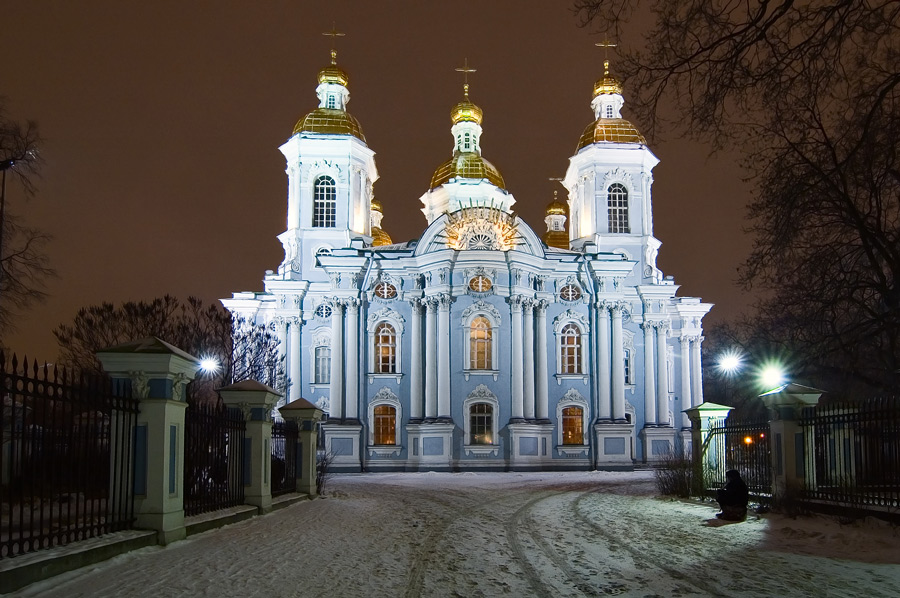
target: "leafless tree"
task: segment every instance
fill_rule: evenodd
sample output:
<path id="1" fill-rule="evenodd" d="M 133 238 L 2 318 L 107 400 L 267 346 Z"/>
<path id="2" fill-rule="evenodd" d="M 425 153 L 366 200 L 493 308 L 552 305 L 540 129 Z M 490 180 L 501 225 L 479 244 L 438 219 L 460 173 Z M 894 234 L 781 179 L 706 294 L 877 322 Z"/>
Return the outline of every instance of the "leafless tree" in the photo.
<path id="1" fill-rule="evenodd" d="M 790 352 L 799 371 L 825 380 L 839 388 L 891 388 L 900 364 L 900 167 L 898 152 L 900 128 L 900 1 L 829 0 L 732 2 L 725 0 L 658 1 L 641 8 L 625 0 L 576 0 L 576 8 L 585 24 L 617 36 L 640 9 L 650 12 L 654 24 L 645 34 L 645 48 L 624 50 L 615 64 L 629 91 L 629 104 L 652 132 L 664 128 L 708 142 L 712 148 L 732 147 L 744 152 L 747 173 L 756 190 L 748 209 L 755 247 L 738 273 L 741 284 L 764 291 L 750 324 L 752 335 Z"/>
<path id="2" fill-rule="evenodd" d="M 45 297 L 44 280 L 54 272 L 44 251 L 48 236 L 23 224 L 20 218 L 10 213 L 7 198 L 7 189 L 19 188 L 25 198 L 33 196 L 36 190 L 35 179 L 39 176 L 40 158 L 38 148 L 40 141 L 37 126 L 33 121 L 27 121 L 24 125 L 9 118 L 5 110 L 4 99 L 0 96 L 0 333 L 11 328 L 15 315 L 33 303 Z"/>
<path id="3" fill-rule="evenodd" d="M 200 374 L 192 385 L 192 396 L 200 402 L 215 402 L 215 389 L 230 383 L 247 379 L 255 379 L 285 393 L 288 383 L 284 368 L 284 357 L 279 348 L 280 342 L 272 326 L 257 325 L 240 318 L 232 319 L 232 315 L 219 305 L 204 305 L 200 299 L 191 296 L 184 302 L 167 295 L 149 301 L 127 302 L 118 307 L 108 303 L 81 308 L 71 324 L 60 325 L 54 332 L 59 345 L 61 362 L 69 367 L 98 373 L 103 370 L 95 355 L 99 350 L 149 336 L 155 336 L 201 359 L 211 358 L 219 364 L 218 370 Z"/>

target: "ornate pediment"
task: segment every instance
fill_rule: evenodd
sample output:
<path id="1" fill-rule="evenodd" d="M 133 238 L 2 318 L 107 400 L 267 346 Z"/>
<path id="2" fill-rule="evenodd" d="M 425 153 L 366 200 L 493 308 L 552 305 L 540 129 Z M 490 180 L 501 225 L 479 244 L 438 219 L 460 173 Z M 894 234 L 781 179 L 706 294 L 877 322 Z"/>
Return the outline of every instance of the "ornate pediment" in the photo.
<path id="1" fill-rule="evenodd" d="M 491 316 L 495 322 L 500 322 L 501 316 L 499 310 L 491 304 L 483 300 L 479 300 L 468 307 L 462 312 L 462 320 L 467 321 L 472 316 L 477 313 L 485 313 Z"/>
<path id="2" fill-rule="evenodd" d="M 508 251 L 518 244 L 518 232 L 514 214 L 490 207 L 469 207 L 450 213 L 445 226 L 445 234 L 448 247 L 457 250 L 485 250 Z"/>

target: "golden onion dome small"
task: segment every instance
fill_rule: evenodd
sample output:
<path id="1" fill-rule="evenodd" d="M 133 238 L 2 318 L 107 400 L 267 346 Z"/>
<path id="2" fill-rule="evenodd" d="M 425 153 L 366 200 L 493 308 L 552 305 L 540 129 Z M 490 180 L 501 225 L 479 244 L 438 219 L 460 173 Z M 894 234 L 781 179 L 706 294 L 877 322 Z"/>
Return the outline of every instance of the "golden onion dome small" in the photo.
<path id="1" fill-rule="evenodd" d="M 382 229 L 377 227 L 372 227 L 371 233 L 373 239 L 372 246 L 384 246 L 393 244 L 392 240 L 388 233 Z"/>
<path id="2" fill-rule="evenodd" d="M 383 209 L 382 205 L 378 199 L 372 198 L 370 204 L 370 210 L 375 211 L 376 211 L 383 214 Z"/>
<path id="3" fill-rule="evenodd" d="M 596 143 L 633 143 L 646 145 L 646 140 L 640 132 L 629 121 L 619 118 L 599 118 L 586 127 L 579 141 L 576 152 L 589 145 Z"/>
<path id="4" fill-rule="evenodd" d="M 498 169 L 476 152 L 455 152 L 452 158 L 438 167 L 433 174 L 430 188 L 435 188 L 455 178 L 476 179 L 485 179 L 500 188 L 505 189 L 505 183 Z"/>
<path id="5" fill-rule="evenodd" d="M 336 57 L 336 50 L 331 50 L 331 64 L 319 71 L 318 76 L 318 83 L 329 83 L 338 84 L 347 87 L 349 82 L 349 76 L 344 70 L 337 66 Z"/>
<path id="6" fill-rule="evenodd" d="M 359 122 L 351 115 L 343 110 L 324 108 L 317 108 L 299 120 L 293 130 L 293 134 L 302 133 L 310 133 L 344 135 L 351 135 L 365 142 L 365 138 Z"/>
<path id="7" fill-rule="evenodd" d="M 454 125 L 460 122 L 474 122 L 480 125 L 483 118 L 483 113 L 480 107 L 479 107 L 467 99 L 455 105 L 451 112 L 451 119 Z"/>
<path id="8" fill-rule="evenodd" d="M 609 62 L 608 60 L 604 62 L 604 76 L 595 83 L 593 91 L 593 97 L 604 94 L 622 94 L 623 89 L 619 81 L 610 75 L 609 70 Z"/>
<path id="9" fill-rule="evenodd" d="M 565 216 L 567 213 L 567 209 L 565 204 L 555 199 L 546 208 L 546 216 L 557 215 L 561 215 Z"/>

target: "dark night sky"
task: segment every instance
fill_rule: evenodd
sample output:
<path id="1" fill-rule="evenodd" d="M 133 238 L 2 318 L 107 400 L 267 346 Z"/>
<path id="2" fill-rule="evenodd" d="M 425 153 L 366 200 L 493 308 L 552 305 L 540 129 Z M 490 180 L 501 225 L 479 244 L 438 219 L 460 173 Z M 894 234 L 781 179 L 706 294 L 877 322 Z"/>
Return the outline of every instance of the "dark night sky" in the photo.
<path id="1" fill-rule="evenodd" d="M 12 209 L 54 237 L 49 253 L 59 276 L 49 284 L 50 299 L 26 313 L 5 343 L 18 352 L 53 361 L 57 349 L 51 330 L 72 318 L 79 307 L 95 303 L 194 295 L 209 302 L 242 290 L 261 290 L 264 270 L 276 268 L 284 254 L 275 236 L 285 229 L 287 180 L 278 146 L 286 140 L 297 120 L 316 106 L 316 72 L 329 62 L 330 39 L 322 35 L 334 22 L 347 36 L 337 40 L 338 62 L 350 75 L 350 112 L 360 121 L 381 173 L 374 192 L 385 208 L 384 227 L 396 242 L 418 237 L 426 225 L 418 199 L 427 189 L 433 170 L 451 154 L 449 109 L 461 98 L 462 76 L 454 71 L 466 57 L 477 72 L 470 77 L 472 99 L 484 109 L 483 155 L 499 168 L 517 201 L 514 209 L 541 234 L 545 229 L 542 216 L 556 184 L 547 177 L 562 177 L 584 127 L 594 118 L 589 106 L 593 82 L 602 75 L 603 50 L 593 46 L 603 36 L 579 27 L 568 0 L 512 0 L 436 2 L 130 2 L 93 1 L 5 3 L 0 13 L 0 91 L 13 118 L 37 120 L 45 140 L 41 150 L 46 161 L 37 197 L 24 204 L 19 188 L 7 189 Z M 741 232 L 748 191 L 734 162 L 727 157 L 708 158 L 706 147 L 670 138 L 650 143 L 661 164 L 654 170 L 654 234 L 663 242 L 658 265 L 681 286 L 680 293 L 717 304 L 706 323 L 730 319 L 748 306 L 749 298 L 733 284 L 736 267 L 750 249 L 750 239 Z"/>

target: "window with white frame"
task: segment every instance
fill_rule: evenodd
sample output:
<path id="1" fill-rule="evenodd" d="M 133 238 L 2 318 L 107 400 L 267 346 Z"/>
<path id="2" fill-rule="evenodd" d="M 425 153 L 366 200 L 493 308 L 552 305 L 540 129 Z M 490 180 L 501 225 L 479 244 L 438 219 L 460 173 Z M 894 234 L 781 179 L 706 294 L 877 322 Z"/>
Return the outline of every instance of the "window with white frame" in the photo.
<path id="1" fill-rule="evenodd" d="M 609 104 L 605 106 L 605 117 L 608 118 L 613 118 L 614 114 L 614 110 L 613 105 Z"/>
<path id="2" fill-rule="evenodd" d="M 318 346 L 314 348 L 314 382 L 318 384 L 330 384 L 331 355 L 331 348 L 328 346 Z"/>
<path id="3" fill-rule="evenodd" d="M 327 99 L 327 103 L 326 107 L 330 109 L 336 109 L 337 105 L 337 100 L 335 95 L 333 94 L 328 94 Z"/>
<path id="4" fill-rule="evenodd" d="M 386 322 L 382 322 L 377 325 L 375 333 L 375 373 L 388 374 L 396 373 L 396 333 L 394 327 Z"/>
<path id="5" fill-rule="evenodd" d="M 608 229 L 609 233 L 629 233 L 630 231 L 628 220 L 628 192 L 625 186 L 620 183 L 612 183 L 608 189 Z"/>
<path id="6" fill-rule="evenodd" d="M 583 441 L 584 427 L 583 428 L 584 412 L 583 408 L 576 406 L 571 406 L 562 408 L 562 445 L 582 445 Z"/>
<path id="7" fill-rule="evenodd" d="M 373 412 L 373 445 L 396 445 L 396 421 L 397 409 L 390 405 L 382 404 L 374 407 Z"/>
<path id="8" fill-rule="evenodd" d="M 629 349 L 624 349 L 624 379 L 626 384 L 633 384 L 633 361 L 632 357 L 633 355 L 633 351 Z"/>
<path id="9" fill-rule="evenodd" d="M 469 333 L 470 349 L 470 358 L 469 369 L 476 370 L 491 370 L 493 361 L 492 328 L 490 321 L 485 316 L 478 316 L 472 320 Z"/>
<path id="10" fill-rule="evenodd" d="M 322 175 L 317 178 L 314 185 L 313 227 L 336 227 L 336 187 L 334 179 L 328 176 Z"/>
<path id="11" fill-rule="evenodd" d="M 582 333 L 578 326 L 573 323 L 569 323 L 563 328 L 559 336 L 559 372 L 562 374 L 581 374 L 581 352 L 582 351 L 581 340 Z"/>
<path id="12" fill-rule="evenodd" d="M 490 445 L 494 444 L 493 431 L 493 406 L 487 403 L 475 403 L 470 406 L 469 413 L 470 423 L 469 428 L 470 432 L 469 441 L 469 445 Z"/>

